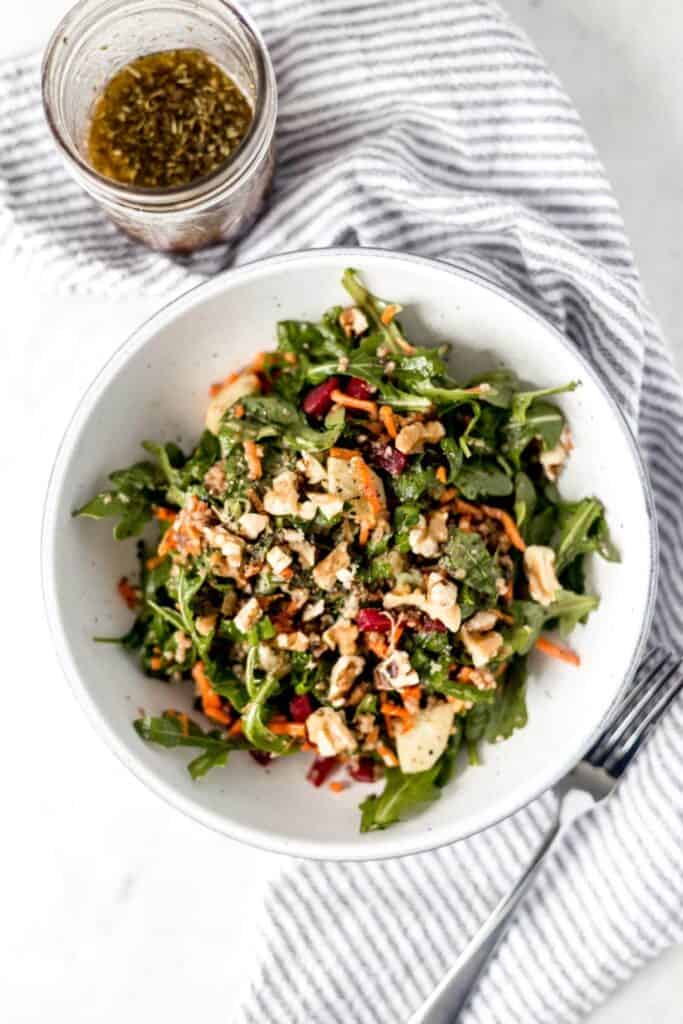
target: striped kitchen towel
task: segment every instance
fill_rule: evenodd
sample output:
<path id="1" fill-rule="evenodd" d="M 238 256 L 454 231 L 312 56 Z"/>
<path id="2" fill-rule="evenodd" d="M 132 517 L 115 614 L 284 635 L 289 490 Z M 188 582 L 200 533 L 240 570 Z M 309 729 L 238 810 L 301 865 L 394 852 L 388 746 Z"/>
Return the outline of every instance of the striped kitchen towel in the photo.
<path id="1" fill-rule="evenodd" d="M 654 487 L 661 540 L 661 581 L 651 641 L 680 656 L 683 637 L 683 519 L 678 512 L 683 485 L 683 410 L 680 384 L 644 298 L 614 196 L 572 105 L 529 42 L 492 0 L 253 0 L 247 6 L 263 30 L 274 60 L 280 93 L 277 176 L 272 204 L 241 244 L 190 258 L 172 258 L 145 251 L 117 232 L 64 174 L 42 120 L 35 56 L 0 68 L 0 252 L 65 286 L 119 297 L 137 291 L 166 295 L 180 291 L 221 267 L 291 249 L 347 243 L 407 250 L 456 261 L 523 297 L 571 338 L 598 369 L 638 434 Z M 285 876 L 269 895 L 262 964 L 240 1016 L 252 1024 L 397 1024 L 425 997 L 538 844 L 553 807 L 547 795 L 500 825 L 451 848 L 402 860 L 363 865 L 283 863 Z M 678 698 L 636 759 L 613 799 L 573 826 L 522 908 L 462 1018 L 468 1024 L 551 1024 L 578 1021 L 643 963 L 683 936 L 683 698 Z"/>

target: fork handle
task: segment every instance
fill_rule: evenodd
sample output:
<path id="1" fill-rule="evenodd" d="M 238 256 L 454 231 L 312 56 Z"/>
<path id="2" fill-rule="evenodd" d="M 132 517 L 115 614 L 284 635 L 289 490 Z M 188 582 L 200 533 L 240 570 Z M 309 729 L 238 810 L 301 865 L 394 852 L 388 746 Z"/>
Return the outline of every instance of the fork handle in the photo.
<path id="1" fill-rule="evenodd" d="M 511 919 L 512 913 L 536 877 L 547 854 L 553 845 L 560 831 L 560 813 L 528 866 L 512 890 L 501 899 L 485 922 L 468 943 L 454 964 L 428 999 L 409 1020 L 408 1024 L 453 1024 L 466 1002 L 479 975 L 506 931 Z"/>

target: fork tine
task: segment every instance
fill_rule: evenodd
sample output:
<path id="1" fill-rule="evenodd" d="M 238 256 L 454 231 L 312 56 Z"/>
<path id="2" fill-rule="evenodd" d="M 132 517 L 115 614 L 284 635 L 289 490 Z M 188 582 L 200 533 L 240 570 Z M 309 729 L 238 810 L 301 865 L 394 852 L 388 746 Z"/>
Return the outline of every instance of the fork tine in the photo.
<path id="1" fill-rule="evenodd" d="M 621 774 L 638 748 L 646 733 L 683 685 L 683 669 L 679 658 L 659 650 L 656 657 L 648 655 L 638 671 L 633 684 L 618 706 L 598 740 L 585 757 L 588 762 L 601 767 L 614 776 Z"/>
<path id="2" fill-rule="evenodd" d="M 637 750 L 649 730 L 683 686 L 683 674 L 677 662 L 671 669 L 662 683 L 660 691 L 635 730 L 616 746 L 604 764 L 605 769 L 612 774 L 621 774 Z"/>
<path id="3" fill-rule="evenodd" d="M 621 737 L 625 735 L 636 721 L 641 711 L 647 704 L 652 694 L 659 686 L 668 663 L 676 664 L 666 652 L 654 648 L 641 664 L 631 685 L 606 721 L 600 736 L 587 755 L 587 759 L 594 763 L 600 764 Z"/>

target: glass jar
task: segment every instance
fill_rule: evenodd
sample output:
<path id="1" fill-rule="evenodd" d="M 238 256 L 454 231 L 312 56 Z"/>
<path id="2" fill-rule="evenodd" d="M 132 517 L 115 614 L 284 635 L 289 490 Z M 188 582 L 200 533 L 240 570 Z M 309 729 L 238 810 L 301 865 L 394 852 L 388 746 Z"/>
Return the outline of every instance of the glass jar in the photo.
<path id="1" fill-rule="evenodd" d="M 277 108 L 276 82 L 270 58 L 259 32 L 245 14 L 226 0 L 80 0 L 63 19 L 49 42 L 43 62 L 42 80 L 43 102 L 47 120 L 70 173 L 121 229 L 154 249 L 187 253 L 220 241 L 232 240 L 246 231 L 259 211 L 274 172 L 274 136 Z M 94 104 L 113 75 L 131 60 L 149 53 L 182 48 L 203 50 L 232 77 L 252 106 L 253 118 L 248 132 L 237 151 L 224 164 L 209 175 L 186 186 L 164 189 L 149 189 L 116 182 L 97 173 L 87 159 L 87 137 Z"/>

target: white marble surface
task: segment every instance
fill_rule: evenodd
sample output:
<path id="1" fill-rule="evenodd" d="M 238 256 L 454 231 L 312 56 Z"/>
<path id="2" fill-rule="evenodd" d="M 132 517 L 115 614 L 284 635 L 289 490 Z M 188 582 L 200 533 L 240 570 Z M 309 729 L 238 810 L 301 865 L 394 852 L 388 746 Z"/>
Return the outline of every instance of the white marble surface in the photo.
<path id="1" fill-rule="evenodd" d="M 0 280 L 2 319 L 2 428 L 7 442 L 1 455 L 5 498 L 2 508 L 5 553 L 1 604 L 6 630 L 3 757 L 3 818 L 0 947 L 2 1020 L 37 1024 L 47 1019 L 74 1024 L 105 1024 L 161 1018 L 168 1024 L 212 1016 L 229 1020 L 257 942 L 256 924 L 265 884 L 281 867 L 277 860 L 204 831 L 153 797 L 104 749 L 68 693 L 55 663 L 40 608 L 38 557 L 41 503 L 54 450 L 75 401 L 108 354 L 156 304 L 145 300 L 115 304 L 58 296 L 4 266 Z M 508 7 L 537 42 L 577 102 L 619 194 L 647 289 L 683 364 L 683 329 L 677 320 L 677 259 L 683 224 L 681 157 L 683 70 L 677 47 L 683 31 L 683 6 L 670 0 L 650 0 L 644 24 L 642 0 L 508 0 Z M 591 1018 L 593 1024 L 633 1024 L 655 1015 L 661 1024 L 681 1024 L 683 951 L 677 949 L 650 966 Z M 66 0 L 35 0 L 12 8 L 0 40 L 3 57 L 42 44 Z"/>

